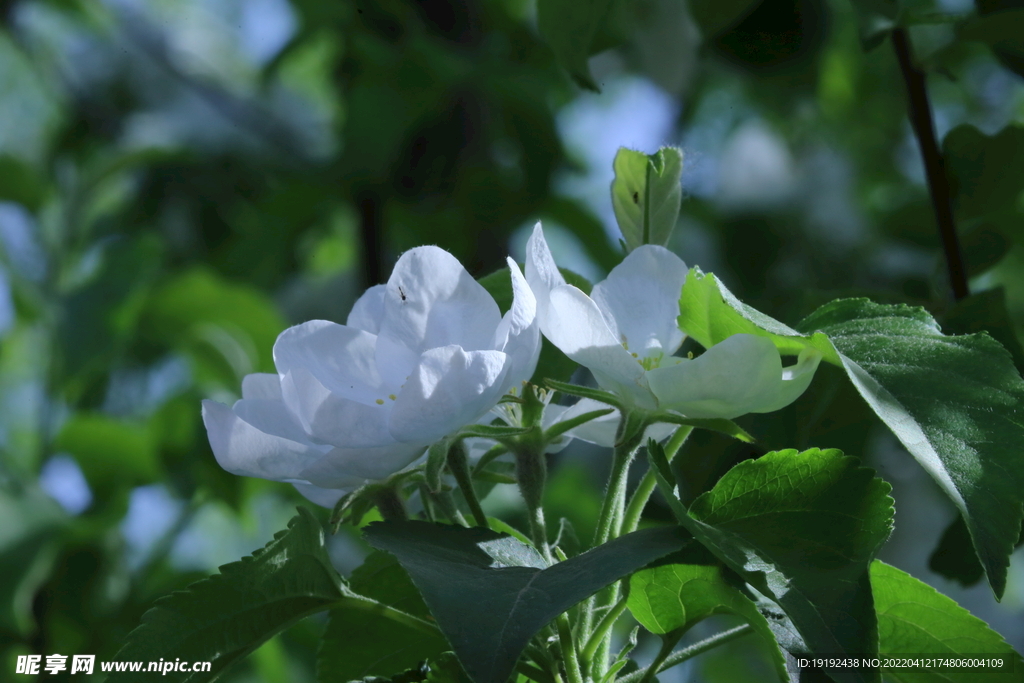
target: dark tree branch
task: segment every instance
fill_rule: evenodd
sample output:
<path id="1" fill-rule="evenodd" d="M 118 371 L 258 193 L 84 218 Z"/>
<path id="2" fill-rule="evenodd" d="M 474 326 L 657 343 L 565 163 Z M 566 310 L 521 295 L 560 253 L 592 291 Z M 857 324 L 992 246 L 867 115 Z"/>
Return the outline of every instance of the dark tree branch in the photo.
<path id="1" fill-rule="evenodd" d="M 383 226 L 381 200 L 378 192 L 371 189 L 364 189 L 357 193 L 356 202 L 359 218 L 359 229 L 363 250 L 363 268 L 364 286 L 368 287 L 385 282 L 384 243 Z"/>
<path id="2" fill-rule="evenodd" d="M 955 225 L 949 185 L 944 168 L 944 161 L 936 137 L 926 85 L 926 75 L 913 61 L 909 36 L 904 28 L 897 28 L 892 31 L 892 41 L 908 94 L 909 117 L 921 150 L 932 203 L 945 256 L 949 277 L 955 300 L 959 301 L 969 295 L 966 269 Z"/>

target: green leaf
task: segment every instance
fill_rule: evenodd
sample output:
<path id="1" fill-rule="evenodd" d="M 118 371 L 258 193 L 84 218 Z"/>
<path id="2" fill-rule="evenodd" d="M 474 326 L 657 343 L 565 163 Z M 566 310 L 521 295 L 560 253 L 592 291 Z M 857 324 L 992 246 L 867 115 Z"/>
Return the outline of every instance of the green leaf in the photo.
<path id="1" fill-rule="evenodd" d="M 93 490 L 101 497 L 110 495 L 112 491 L 122 486 L 136 485 L 155 481 L 159 476 L 160 470 L 156 446 L 150 432 L 143 426 L 97 413 L 78 413 L 69 419 L 62 428 L 55 442 L 56 449 L 72 454 Z"/>
<path id="2" fill-rule="evenodd" d="M 647 449 L 660 486 L 681 523 L 722 561 L 762 593 L 774 599 L 786 612 L 813 653 L 871 655 L 877 649 L 877 635 L 867 567 L 891 532 L 893 511 L 889 485 L 851 458 L 835 450 L 779 451 L 740 463 L 724 475 L 711 491 L 701 494 L 686 511 L 675 495 L 675 487 L 661 448 Z M 868 672 L 835 670 L 830 673 L 838 681 L 875 681 Z"/>
<path id="3" fill-rule="evenodd" d="M 965 586 L 974 585 L 984 577 L 984 570 L 973 550 L 969 531 L 961 516 L 957 515 L 956 519 L 946 528 L 935 549 L 929 558 L 929 569 L 949 579 L 957 581 Z M 1024 546 L 1024 528 L 1022 530 L 1015 547 Z"/>
<path id="4" fill-rule="evenodd" d="M 380 612 L 371 612 L 351 603 L 331 610 L 328 625 L 320 645 L 317 663 L 317 683 L 341 683 L 370 676 L 388 677 L 414 667 L 422 661 L 439 655 L 450 647 L 439 631 L 430 632 L 389 618 Z M 431 620 L 427 608 L 408 575 L 391 555 L 380 551 L 371 553 L 360 567 L 353 571 L 348 585 L 355 592 L 420 619 Z"/>
<path id="5" fill-rule="evenodd" d="M 696 545 L 666 559 L 673 562 L 639 571 L 631 576 L 627 603 L 630 611 L 640 624 L 653 633 L 661 635 L 669 634 L 680 635 L 700 621 L 715 614 L 727 613 L 741 616 L 769 646 L 773 663 L 781 681 L 787 681 L 786 662 L 767 621 L 753 601 L 726 580 L 721 566 L 704 547 Z"/>
<path id="6" fill-rule="evenodd" d="M 614 394 L 598 389 L 557 381 L 549 378 L 544 381 L 549 387 L 567 394 L 584 398 L 588 398 L 613 406 L 617 408 L 622 407 L 619 400 Z"/>
<path id="7" fill-rule="evenodd" d="M 1018 339 L 1007 308 L 1005 288 L 1000 287 L 972 294 L 954 305 L 941 319 L 943 329 L 954 334 L 968 334 L 980 332 L 986 332 L 1002 345 L 1011 355 L 1015 365 L 1019 371 L 1024 371 L 1024 352 Z"/>
<path id="8" fill-rule="evenodd" d="M 863 50 L 868 51 L 878 46 L 896 26 L 899 6 L 896 0 L 853 0 L 853 5 L 857 15 L 861 45 Z"/>
<path id="9" fill-rule="evenodd" d="M 544 432 L 544 441 L 548 443 L 552 442 L 566 432 L 599 417 L 607 415 L 613 412 L 615 408 L 608 408 L 591 411 L 557 423 Z"/>
<path id="10" fill-rule="evenodd" d="M 429 683 L 469 683 L 471 679 L 467 675 L 454 653 L 450 652 L 446 652 L 429 662 L 429 672 L 426 681 Z"/>
<path id="11" fill-rule="evenodd" d="M 1024 681 L 1024 661 L 1005 641 L 1001 636 L 946 596 L 901 570 L 877 560 L 871 565 L 870 576 L 878 622 L 880 657 L 898 657 L 904 653 L 943 656 L 990 657 L 1009 654 L 1013 661 L 1012 674 L 1003 672 L 999 676 L 989 669 L 979 676 L 979 670 L 946 668 L 940 671 L 923 671 L 919 669 L 884 669 L 887 679 L 901 683 L 973 683 L 979 680 Z"/>
<path id="12" fill-rule="evenodd" d="M 411 577 L 471 678 L 477 683 L 505 683 L 525 646 L 537 631 L 567 609 L 616 580 L 681 547 L 689 534 L 677 527 L 650 529 L 629 534 L 581 555 L 549 567 L 537 551 L 514 538 L 483 529 L 447 526 L 416 521 L 390 521 L 368 525 L 364 532 L 365 539 L 376 548 L 393 553 Z"/>
<path id="13" fill-rule="evenodd" d="M 1009 212 L 1016 216 L 1018 223 L 1024 206 L 1020 203 L 1024 185 L 1024 160 L 1020 157 L 1024 146 L 1024 126 L 1010 124 L 993 136 L 986 135 L 973 126 L 963 124 L 950 131 L 943 140 L 943 156 L 957 215 L 961 220 Z M 993 15 L 988 21 L 1000 22 L 1001 15 Z"/>
<path id="14" fill-rule="evenodd" d="M 537 0 L 537 25 L 541 34 L 551 47 L 558 60 L 580 86 L 599 93 L 599 89 L 591 74 L 587 62 L 593 51 L 598 32 L 613 5 L 613 0 Z"/>
<path id="15" fill-rule="evenodd" d="M 670 412 L 658 412 L 651 415 L 650 421 L 682 425 L 717 432 L 747 443 L 752 443 L 756 440 L 734 421 L 722 418 L 689 418 Z"/>
<path id="16" fill-rule="evenodd" d="M 627 249 L 631 251 L 643 244 L 667 245 L 677 222 L 682 198 L 681 180 L 683 161 L 683 150 L 664 146 L 656 154 L 650 155 L 624 148 L 619 149 L 613 163 L 615 175 L 611 188 L 612 204 L 619 227 L 625 239 Z"/>
<path id="17" fill-rule="evenodd" d="M 758 6 L 759 0 L 695 0 L 689 4 L 690 13 L 700 28 L 705 39 L 712 39 L 738 24 Z"/>
<path id="18" fill-rule="evenodd" d="M 33 167 L 20 159 L 9 154 L 0 154 L 0 200 L 13 201 L 21 204 L 31 212 L 38 211 L 46 196 L 47 188 L 43 178 L 36 171 Z"/>
<path id="19" fill-rule="evenodd" d="M 841 354 L 848 376 L 871 407 L 942 488 L 963 515 L 975 547 L 997 599 L 1004 593 L 1009 556 L 1020 534 L 1024 505 L 1024 455 L 1018 446 L 1024 438 L 1024 425 L 1019 416 L 1024 400 L 1024 385 L 1007 350 L 985 333 L 946 337 L 925 310 L 906 306 L 883 306 L 864 300 L 846 300 L 827 304 L 803 321 L 800 327 L 825 331 Z"/>
<path id="20" fill-rule="evenodd" d="M 27 636 L 34 630 L 33 604 L 37 591 L 49 576 L 57 556 L 58 533 L 68 518 L 53 499 L 36 486 L 24 486 L 0 479 L 0 518 L 4 522 L 0 527 L 0 632 L 9 632 Z"/>
<path id="21" fill-rule="evenodd" d="M 191 660 L 212 662 L 211 671 L 202 673 L 171 672 L 165 680 L 194 683 L 213 680 L 232 664 L 243 658 L 268 639 L 302 618 L 330 607 L 344 596 L 341 579 L 331 564 L 325 548 L 323 528 L 310 511 L 300 506 L 298 515 L 262 549 L 239 561 L 220 567 L 220 572 L 161 599 L 143 615 L 141 624 L 132 632 L 116 657 L 117 661 Z M 111 673 L 109 680 L 120 682 L 149 680 L 151 673 Z"/>
<path id="22" fill-rule="evenodd" d="M 237 386 L 243 375 L 254 372 L 274 372 L 272 349 L 277 336 L 287 325 L 271 300 L 261 292 L 251 287 L 226 281 L 211 271 L 197 268 L 180 273 L 157 289 L 146 303 L 140 326 L 147 336 L 161 345 L 169 343 L 179 346 L 190 356 L 201 375 L 211 376 L 231 386 Z"/>
<path id="23" fill-rule="evenodd" d="M 870 407 L 933 478 L 964 516 L 976 550 L 997 599 L 1004 593 L 1009 556 L 1020 533 L 1024 506 L 1024 455 L 1018 447 L 1024 437 L 1024 425 L 1018 417 L 1024 404 L 1024 385 L 1007 351 L 986 334 L 945 336 L 925 310 L 902 305 L 880 305 L 864 299 L 837 300 L 823 306 L 798 325 L 805 335 L 739 302 L 714 276 L 692 269 L 682 292 L 680 326 L 705 347 L 741 331 L 770 338 L 782 354 L 795 354 L 805 347 L 817 348 L 828 362 L 841 368 Z"/>
<path id="24" fill-rule="evenodd" d="M 979 16 L 970 18 L 961 25 L 958 31 L 958 39 L 978 41 L 988 44 L 999 59 L 1008 68 L 1014 71 L 1019 75 L 1024 76 L 1024 41 L 1020 40 L 1024 32 L 1024 3 L 1012 0 L 1000 2 L 975 1 L 979 11 Z M 987 5 L 993 5 L 994 9 L 987 9 Z"/>

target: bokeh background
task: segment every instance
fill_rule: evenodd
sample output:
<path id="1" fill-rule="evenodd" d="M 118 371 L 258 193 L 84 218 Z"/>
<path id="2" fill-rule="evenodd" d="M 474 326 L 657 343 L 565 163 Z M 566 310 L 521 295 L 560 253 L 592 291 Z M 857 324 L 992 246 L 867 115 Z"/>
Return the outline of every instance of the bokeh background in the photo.
<path id="1" fill-rule="evenodd" d="M 759 0 L 738 23 L 710 31 L 680 0 L 636 0 L 615 4 L 589 65 L 600 93 L 580 89 L 559 66 L 536 29 L 536 3 L 526 0 L 2 0 L 0 9 L 0 675 L 6 681 L 18 654 L 93 654 L 109 660 L 153 600 L 253 551 L 285 525 L 301 498 L 287 485 L 234 477 L 216 466 L 199 415 L 201 398 L 232 402 L 246 373 L 272 370 L 271 344 L 285 326 L 318 317 L 341 322 L 364 287 L 384 281 L 401 251 L 428 242 L 449 249 L 478 277 L 500 268 L 507 253 L 521 261 L 528 230 L 541 219 L 558 262 L 595 281 L 622 258 L 609 193 L 613 155 L 621 145 L 653 153 L 662 144 L 684 148 L 684 204 L 672 247 L 688 263 L 716 273 L 744 301 L 791 325 L 835 295 L 862 295 L 923 305 L 955 329 L 956 319 L 898 66 L 888 43 L 864 53 L 848 0 Z M 789 410 L 743 423 L 770 447 L 838 447 L 862 457 L 895 487 L 897 528 L 882 557 L 948 594 L 1024 649 L 1024 556 L 1016 552 L 1005 597 L 998 605 L 984 582 L 967 588 L 931 570 L 928 557 L 956 514 L 927 476 L 881 426 L 869 428 L 859 399 L 824 367 L 806 397 Z M 911 30 L 917 56 L 927 68 L 938 135 L 966 122 L 988 136 L 1024 119 L 1024 78 L 984 44 L 958 41 L 950 18 L 974 11 L 969 0 L 914 0 L 906 6 L 930 20 Z M 974 291 L 1005 297 L 1011 338 L 1024 328 L 1024 233 L 976 220 L 960 224 Z M 553 515 L 571 518 L 584 538 L 595 520 L 607 453 L 576 444 L 557 458 L 548 496 Z M 308 619 L 263 646 L 228 675 L 228 681 L 312 682 L 320 620 Z M 663 681 L 768 681 L 766 662 L 747 639 L 719 649 L 661 677 Z M 714 437 L 698 436 L 682 455 L 702 467 L 704 487 L 745 453 Z M 355 532 L 346 529 L 332 540 L 333 559 L 348 572 L 366 552 Z M 486 502 L 494 513 L 516 516 L 516 494 L 499 486 Z M 1009 149 L 1005 177 L 1024 189 L 1024 171 Z M 727 621 L 695 628 L 694 640 Z"/>

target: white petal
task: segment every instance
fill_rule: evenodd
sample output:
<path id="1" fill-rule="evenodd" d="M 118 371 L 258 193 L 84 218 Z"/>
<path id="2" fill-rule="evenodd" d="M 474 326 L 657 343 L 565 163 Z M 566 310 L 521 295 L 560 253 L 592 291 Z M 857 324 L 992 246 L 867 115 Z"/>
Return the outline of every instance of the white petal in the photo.
<path id="1" fill-rule="evenodd" d="M 382 397 L 369 405 L 344 398 L 328 390 L 309 372 L 302 368 L 295 368 L 284 376 L 282 384 L 285 403 L 296 416 L 305 432 L 316 442 L 342 448 L 362 448 L 394 443 L 387 426 L 393 400 Z"/>
<path id="2" fill-rule="evenodd" d="M 590 369 L 601 386 L 644 408 L 654 408 L 654 399 L 646 387 L 643 367 L 621 344 L 612 334 L 596 304 L 579 289 L 570 285 L 562 285 L 550 291 L 549 319 L 541 321 L 543 333 L 550 341 L 571 359 Z"/>
<path id="3" fill-rule="evenodd" d="M 315 504 L 329 509 L 333 508 L 341 497 L 351 490 L 357 487 L 357 485 L 343 489 L 330 489 L 317 487 L 307 483 L 303 483 L 293 482 L 293 485 L 300 494 Z"/>
<path id="4" fill-rule="evenodd" d="M 266 433 L 239 417 L 231 408 L 211 400 L 203 400 L 202 414 L 212 449 L 217 460 L 221 467 L 234 474 L 281 481 L 294 478 L 303 470 L 322 456 L 323 448 Z M 277 403 L 281 411 L 285 411 L 284 404 Z"/>
<path id="5" fill-rule="evenodd" d="M 308 371 L 325 387 L 342 397 L 370 404 L 382 395 L 389 393 L 377 370 L 375 352 L 376 336 L 366 331 L 321 320 L 315 320 L 289 328 L 280 334 L 274 346 L 273 354 L 278 371 L 282 376 L 297 368 L 302 368 Z"/>
<path id="6" fill-rule="evenodd" d="M 293 413 L 288 409 L 287 405 L 280 401 L 263 399 L 243 399 L 235 402 L 232 408 L 234 414 L 247 423 L 264 433 L 308 445 L 315 444 L 308 437 Z"/>
<path id="7" fill-rule="evenodd" d="M 242 382 L 242 395 L 243 399 L 255 399 L 282 400 L 280 377 L 276 374 L 260 373 L 246 375 Z"/>
<path id="8" fill-rule="evenodd" d="M 379 334 L 380 323 L 384 313 L 384 300 L 386 285 L 378 284 L 367 289 L 354 304 L 346 321 L 346 326 L 361 329 L 375 335 Z"/>
<path id="9" fill-rule="evenodd" d="M 358 449 L 348 449 L 336 448 L 324 455 L 317 461 L 300 472 L 300 478 L 320 488 L 329 488 L 349 489 L 354 488 L 368 481 L 379 481 L 402 469 L 417 459 L 426 450 L 423 444 L 393 443 L 391 445 Z"/>
<path id="10" fill-rule="evenodd" d="M 410 379 L 399 395 L 392 410 L 391 433 L 397 440 L 422 443 L 430 443 L 453 432 L 463 426 L 474 422 L 491 409 L 505 392 L 507 374 L 510 363 L 508 355 L 498 351 L 466 351 L 454 344 L 425 352 Z"/>
<path id="11" fill-rule="evenodd" d="M 405 252 L 398 260 L 386 286 L 384 298 L 384 312 L 379 335 L 389 345 L 398 344 L 418 354 L 432 348 L 456 344 L 467 350 L 488 349 L 501 317 L 499 309 L 490 294 L 470 276 L 454 256 L 436 246 L 423 246 Z M 382 349 L 385 354 L 376 356 L 381 366 L 388 362 L 389 351 Z"/>
<path id="12" fill-rule="evenodd" d="M 548 314 L 548 306 L 550 293 L 554 288 L 566 284 L 565 280 L 557 268 L 543 233 L 541 223 L 538 221 L 527 243 L 525 271 L 526 280 L 537 299 L 537 308 L 543 329 L 544 322 Z"/>
<path id="13" fill-rule="evenodd" d="M 757 410 L 761 406 L 775 402 L 777 394 L 782 388 L 782 372 L 781 358 L 773 343 L 768 339 L 747 334 L 736 334 L 713 346 L 702 355 L 692 360 L 680 359 L 678 364 L 654 369 L 648 372 L 648 381 L 662 408 L 676 411 L 688 417 L 699 418 L 733 418 Z"/>
<path id="14" fill-rule="evenodd" d="M 645 357 L 660 349 L 664 356 L 671 356 L 680 346 L 684 337 L 677 324 L 680 294 L 687 275 L 686 265 L 679 257 L 663 247 L 644 244 L 633 251 L 615 267 L 604 281 L 594 286 L 591 297 L 597 305 L 617 340 L 628 342 L 628 350 Z"/>
<path id="15" fill-rule="evenodd" d="M 535 297 L 516 263 L 510 257 L 508 261 L 513 289 L 513 304 L 499 324 L 495 334 L 493 348 L 508 354 L 512 360 L 507 380 L 510 387 L 532 378 L 539 357 L 541 346 L 540 330 Z"/>
<path id="16" fill-rule="evenodd" d="M 774 395 L 774 399 L 768 397 L 749 412 L 762 413 L 773 412 L 787 406 L 798 398 L 807 389 L 822 358 L 822 354 L 814 349 L 806 348 L 799 354 L 797 364 L 783 369 L 780 386 Z"/>

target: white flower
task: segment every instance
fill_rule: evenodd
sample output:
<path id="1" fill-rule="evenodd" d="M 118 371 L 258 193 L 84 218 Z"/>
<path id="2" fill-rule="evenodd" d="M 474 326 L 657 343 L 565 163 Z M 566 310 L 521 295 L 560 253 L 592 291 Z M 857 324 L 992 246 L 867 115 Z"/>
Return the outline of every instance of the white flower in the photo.
<path id="1" fill-rule="evenodd" d="M 242 383 L 242 398 L 231 407 L 209 400 L 203 402 L 203 416 L 211 445 L 219 464 L 231 473 L 293 483 L 309 500 L 330 507 L 342 494 L 368 481 L 384 479 L 419 457 L 427 445 L 481 418 L 509 388 L 522 384 L 535 370 L 540 347 L 535 299 L 517 265 L 509 259 L 514 296 L 512 307 L 503 318 L 494 300 L 449 253 L 435 246 L 412 249 L 401 256 L 387 284 L 370 287 L 355 304 L 344 326 L 325 321 L 312 321 L 284 330 L 273 347 L 277 374 L 248 375 Z"/>
<path id="2" fill-rule="evenodd" d="M 735 334 L 694 359 L 673 357 L 685 338 L 677 323 L 680 294 L 688 272 L 685 263 L 667 249 L 652 245 L 639 246 L 611 271 L 607 279 L 595 285 L 589 297 L 577 288 L 566 284 L 556 267 L 539 223 L 527 245 L 526 279 L 537 298 L 537 311 L 542 333 L 567 356 L 591 370 L 601 387 L 617 395 L 626 405 L 643 410 L 670 410 L 691 418 L 733 418 L 751 412 L 773 412 L 793 402 L 808 386 L 822 355 L 815 350 L 804 350 L 795 365 L 783 369 L 779 352 L 770 340 L 750 334 Z"/>

